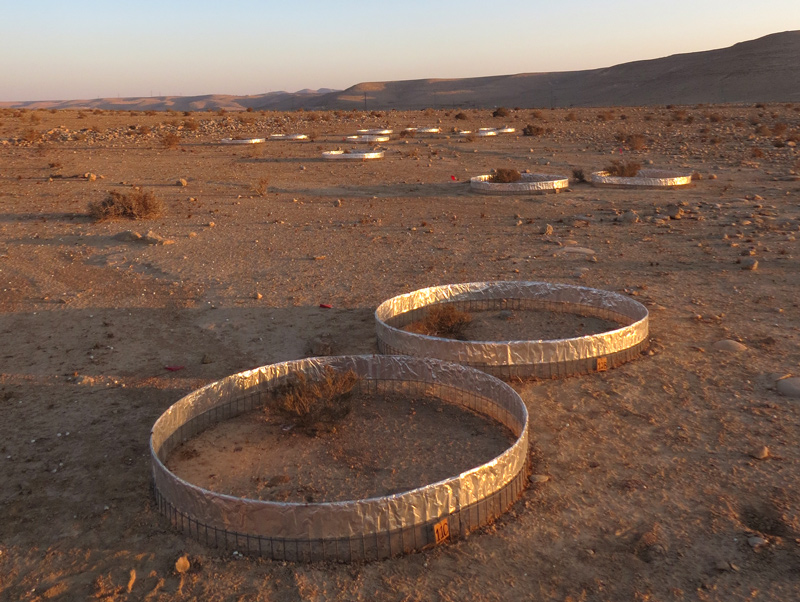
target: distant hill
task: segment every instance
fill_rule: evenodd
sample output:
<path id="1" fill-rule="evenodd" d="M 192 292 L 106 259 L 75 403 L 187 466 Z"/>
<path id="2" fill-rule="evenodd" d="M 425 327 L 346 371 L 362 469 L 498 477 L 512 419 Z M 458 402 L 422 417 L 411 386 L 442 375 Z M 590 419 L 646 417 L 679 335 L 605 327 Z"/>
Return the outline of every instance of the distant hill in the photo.
<path id="1" fill-rule="evenodd" d="M 788 31 L 737 44 L 723 49 L 674 55 L 658 59 L 632 62 L 606 68 L 581 71 L 503 75 L 462 79 L 428 79 L 388 82 L 372 82 L 360 83 L 343 91 L 319 90 L 303 90 L 295 93 L 279 92 L 250 96 L 208 95 L 204 96 L 107 99 L 13 103 L 0 103 L 4 106 L 36 108 L 86 108 L 152 110 L 225 110 L 359 109 L 419 109 L 431 107 L 508 107 L 627 106 L 667 104 L 779 102 L 800 102 L 800 31 Z"/>

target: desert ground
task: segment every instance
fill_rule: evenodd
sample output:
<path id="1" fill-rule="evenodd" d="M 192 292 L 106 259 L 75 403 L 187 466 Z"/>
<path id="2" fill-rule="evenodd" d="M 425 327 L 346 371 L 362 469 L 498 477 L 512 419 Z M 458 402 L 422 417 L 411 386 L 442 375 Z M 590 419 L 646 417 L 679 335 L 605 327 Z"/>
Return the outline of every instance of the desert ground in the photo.
<path id="1" fill-rule="evenodd" d="M 800 600 L 800 401 L 791 385 L 800 373 L 800 154 L 800 104 L 564 109 L 465 110 L 205 113 L 0 110 L 0 476 L 0 600 L 396 601 L 521 600 L 593 601 Z M 560 380 L 512 382 L 531 412 L 532 472 L 539 477 L 510 511 L 492 525 L 428 551 L 363 565 L 295 564 L 248 557 L 204 546 L 173 530 L 152 501 L 148 439 L 152 424 L 172 403 L 199 386 L 248 368 L 308 356 L 324 336 L 333 354 L 376 353 L 373 309 L 390 297 L 428 285 L 492 280 L 533 280 L 576 284 L 631 294 L 650 309 L 651 347 L 641 358 L 613 370 Z M 614 159 L 696 174 L 691 187 L 674 190 L 595 189 L 574 176 L 603 168 Z M 487 196 L 469 191 L 468 178 L 500 167 L 569 176 L 570 189 L 555 196 Z M 136 186 L 164 200 L 165 212 L 153 219 L 96 221 L 88 205 Z M 321 151 L 348 147 L 343 136 L 378 126 L 396 130 L 381 162 L 324 162 Z M 271 141 L 253 146 L 220 145 L 221 138 L 298 132 L 312 135 L 312 142 Z M 517 133 L 476 139 L 454 135 L 452 129 L 516 127 Z M 443 134 L 400 139 L 399 129 L 430 125 L 441 127 Z M 185 554 L 190 567 L 179 575 L 175 562 Z"/>

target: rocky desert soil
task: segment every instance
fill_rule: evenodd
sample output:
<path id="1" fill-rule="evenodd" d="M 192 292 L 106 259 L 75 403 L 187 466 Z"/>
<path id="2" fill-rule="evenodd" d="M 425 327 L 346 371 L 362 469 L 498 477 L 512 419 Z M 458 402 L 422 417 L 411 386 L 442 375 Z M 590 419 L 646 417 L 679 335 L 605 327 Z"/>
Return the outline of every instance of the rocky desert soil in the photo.
<path id="1" fill-rule="evenodd" d="M 1 110 L 0 115 L 0 305 L 0 600 L 404 601 L 507 600 L 800 600 L 800 247 L 800 104 L 586 109 L 449 110 L 359 112 L 211 113 Z M 181 396 L 206 383 L 245 369 L 316 353 L 375 353 L 373 309 L 386 298 L 426 286 L 459 282 L 519 279 L 574 283 L 633 295 L 652 311 L 650 352 L 615 370 L 563 380 L 512 383 L 530 408 L 534 481 L 512 510 L 491 526 L 426 552 L 363 565 L 293 565 L 210 549 L 172 530 L 153 505 L 148 435 L 154 420 Z M 614 159 L 697 174 L 690 189 L 636 190 L 592 188 L 575 177 L 607 166 Z M 468 178 L 500 167 L 569 176 L 570 191 L 548 196 L 486 196 L 469 191 Z M 87 205 L 138 185 L 165 203 L 164 216 L 145 220 L 94 221 Z M 342 139 L 361 128 L 394 128 L 382 162 L 323 162 L 320 152 L 347 146 Z M 275 141 L 253 146 L 220 145 L 222 138 L 299 132 L 311 135 L 312 142 Z M 516 133 L 476 139 L 451 134 L 451 130 L 514 126 Z M 443 134 L 400 139 L 405 126 L 441 126 Z"/>

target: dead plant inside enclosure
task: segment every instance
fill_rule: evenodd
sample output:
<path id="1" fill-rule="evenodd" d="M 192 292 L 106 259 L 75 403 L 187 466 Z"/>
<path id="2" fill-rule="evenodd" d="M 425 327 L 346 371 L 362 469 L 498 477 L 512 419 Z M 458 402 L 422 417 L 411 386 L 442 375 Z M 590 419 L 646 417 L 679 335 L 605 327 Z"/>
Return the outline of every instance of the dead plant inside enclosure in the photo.
<path id="1" fill-rule="evenodd" d="M 641 164 L 637 162 L 625 162 L 617 160 L 612 160 L 611 164 L 602 170 L 607 172 L 609 176 L 620 177 L 635 177 L 641 169 Z"/>
<path id="2" fill-rule="evenodd" d="M 490 181 L 494 183 L 511 183 L 521 181 L 521 173 L 515 169 L 503 168 L 497 168 L 492 176 Z"/>
<path id="3" fill-rule="evenodd" d="M 164 214 L 164 202 L 151 191 L 145 191 L 139 188 L 135 188 L 128 192 L 110 191 L 107 197 L 100 201 L 93 201 L 89 203 L 89 215 L 98 221 L 118 219 L 151 219 L 159 217 Z"/>
<path id="4" fill-rule="evenodd" d="M 469 313 L 459 310 L 451 304 L 438 304 L 430 307 L 422 320 L 413 324 L 409 327 L 410 331 L 431 336 L 456 339 L 463 339 L 465 328 L 472 322 L 472 317 Z"/>
<path id="5" fill-rule="evenodd" d="M 325 432 L 335 431 L 336 425 L 349 414 L 351 407 L 350 400 L 361 378 L 353 370 L 341 371 L 328 366 L 324 368 L 321 379 L 311 379 L 303 373 L 294 373 L 289 376 L 286 383 L 276 389 L 273 403 L 265 409 L 267 413 L 276 412 L 286 419 L 294 422 L 295 427 L 310 437 Z"/>

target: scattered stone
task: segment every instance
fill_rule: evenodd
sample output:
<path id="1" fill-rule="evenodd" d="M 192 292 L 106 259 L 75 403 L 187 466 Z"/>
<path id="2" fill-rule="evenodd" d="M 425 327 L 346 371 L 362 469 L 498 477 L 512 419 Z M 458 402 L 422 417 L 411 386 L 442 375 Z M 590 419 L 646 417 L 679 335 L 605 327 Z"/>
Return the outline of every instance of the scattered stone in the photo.
<path id="1" fill-rule="evenodd" d="M 213 357 L 209 354 L 208 355 L 207 353 L 203 355 L 201 362 L 203 364 L 210 364 L 214 362 L 214 361 Z"/>
<path id="2" fill-rule="evenodd" d="M 733 340 L 727 339 L 718 341 L 713 344 L 714 349 L 725 352 L 741 352 L 747 350 L 747 347 L 743 344 Z"/>
<path id="3" fill-rule="evenodd" d="M 758 269 L 759 261 L 752 257 L 748 257 L 740 261 L 743 270 L 749 270 L 753 271 Z"/>
<path id="4" fill-rule="evenodd" d="M 552 225 L 548 224 L 546 224 L 541 233 L 543 235 L 548 236 L 552 235 L 554 230 L 553 229 Z"/>
<path id="5" fill-rule="evenodd" d="M 257 300 L 261 300 L 263 297 L 262 293 L 256 292 L 253 294 L 253 298 Z"/>
<path id="6" fill-rule="evenodd" d="M 142 240 L 142 235 L 137 232 L 130 230 L 126 230 L 128 231 L 121 232 L 115 235 L 113 238 L 120 241 L 127 242 L 134 242 Z"/>
<path id="7" fill-rule="evenodd" d="M 670 219 L 675 220 L 679 220 L 683 218 L 684 213 L 683 209 L 679 206 L 671 206 L 667 208 L 666 214 Z"/>
<path id="8" fill-rule="evenodd" d="M 188 183 L 186 179 L 182 178 L 180 178 L 176 183 L 177 186 L 184 187 L 188 186 Z"/>
<path id="9" fill-rule="evenodd" d="M 766 446 L 762 446 L 762 447 L 750 453 L 750 456 L 755 459 L 762 460 L 768 459 L 770 456 L 769 448 Z"/>
<path id="10" fill-rule="evenodd" d="M 722 560 L 718 560 L 715 564 L 715 569 L 722 572 L 731 570 L 731 568 L 730 564 L 726 561 Z"/>
<path id="11" fill-rule="evenodd" d="M 787 378 L 783 378 L 777 381 L 776 386 L 777 391 L 784 396 L 796 398 L 800 398 L 800 377 L 789 377 Z"/>
<path id="12" fill-rule="evenodd" d="M 539 474 L 533 474 L 535 475 L 531 475 L 529 479 L 531 483 L 544 483 L 549 481 L 551 476 Z"/>
<path id="13" fill-rule="evenodd" d="M 637 223 L 640 221 L 640 217 L 637 212 L 632 210 L 628 210 L 618 217 L 617 220 L 624 223 Z"/>
<path id="14" fill-rule="evenodd" d="M 177 559 L 175 565 L 175 569 L 177 573 L 182 574 L 186 573 L 190 569 L 190 564 L 187 556 L 183 555 Z"/>
<path id="15" fill-rule="evenodd" d="M 342 201 L 341 199 L 337 199 L 333 202 L 333 206 L 336 207 L 341 207 L 342 205 Z"/>
<path id="16" fill-rule="evenodd" d="M 309 339 L 308 346 L 308 351 L 311 356 L 327 356 L 334 355 L 336 346 L 332 337 L 328 334 L 323 334 Z"/>
<path id="17" fill-rule="evenodd" d="M 165 244 L 165 239 L 157 234 L 151 230 L 147 232 L 147 234 L 141 238 L 141 242 L 150 245 L 161 245 Z"/>
<path id="18" fill-rule="evenodd" d="M 96 382 L 96 378 L 85 375 L 81 375 L 74 378 L 74 382 L 79 385 L 90 386 L 94 385 Z"/>
<path id="19" fill-rule="evenodd" d="M 754 549 L 757 549 L 766 545 L 769 541 L 764 538 L 759 536 L 752 536 L 747 539 L 749 545 Z"/>
<path id="20" fill-rule="evenodd" d="M 207 223 L 207 227 L 211 228 L 215 227 L 216 223 L 212 221 Z"/>
<path id="21" fill-rule="evenodd" d="M 83 177 L 89 181 L 96 181 L 97 177 L 96 174 L 92 173 L 86 173 Z"/>
<path id="22" fill-rule="evenodd" d="M 498 319 L 503 320 L 511 320 L 513 317 L 513 312 L 510 310 L 503 310 L 498 313 Z"/>

